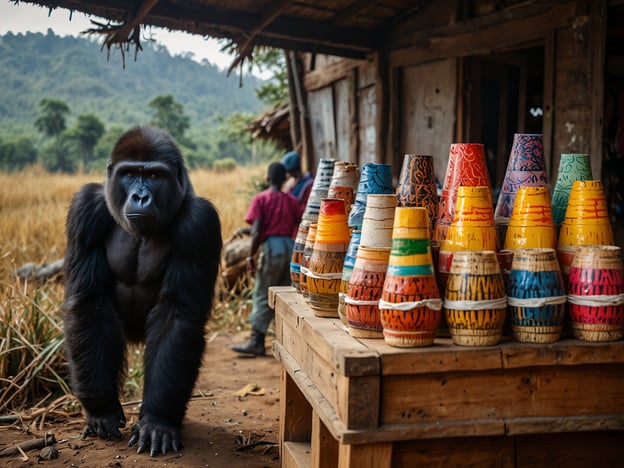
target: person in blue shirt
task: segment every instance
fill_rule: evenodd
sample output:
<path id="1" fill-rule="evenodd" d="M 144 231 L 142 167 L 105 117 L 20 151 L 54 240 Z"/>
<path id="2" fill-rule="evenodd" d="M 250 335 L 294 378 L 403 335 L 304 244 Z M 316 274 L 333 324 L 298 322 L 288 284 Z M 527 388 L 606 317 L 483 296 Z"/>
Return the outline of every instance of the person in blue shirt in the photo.
<path id="1" fill-rule="evenodd" d="M 313 184 L 314 178 L 310 172 L 303 173 L 301 169 L 301 163 L 299 154 L 295 151 L 290 151 L 284 155 L 281 161 L 282 164 L 286 170 L 288 178 L 283 190 L 293 195 L 298 201 L 301 207 L 302 211 L 305 209 L 310 192 Z"/>

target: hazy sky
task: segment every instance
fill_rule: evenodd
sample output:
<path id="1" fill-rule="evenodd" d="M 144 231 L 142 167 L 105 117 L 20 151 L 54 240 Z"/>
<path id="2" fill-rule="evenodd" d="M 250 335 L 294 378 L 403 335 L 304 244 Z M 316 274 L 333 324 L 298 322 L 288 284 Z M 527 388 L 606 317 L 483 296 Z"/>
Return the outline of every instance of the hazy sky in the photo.
<path id="1" fill-rule="evenodd" d="M 4 35 L 9 31 L 16 33 L 24 33 L 28 31 L 46 33 L 49 27 L 58 35 L 63 36 L 70 35 L 79 36 L 81 32 L 92 26 L 88 17 L 84 14 L 60 8 L 52 10 L 50 14 L 48 9 L 24 3 L 16 5 L 8 0 L 0 0 L 0 35 Z M 232 56 L 219 52 L 221 47 L 215 39 L 205 39 L 201 36 L 178 32 L 172 32 L 159 28 L 149 28 L 145 31 L 141 31 L 144 36 L 153 38 L 158 43 L 165 45 L 171 54 L 175 55 L 190 52 L 194 53 L 194 59 L 200 62 L 204 58 L 221 68 L 227 68 L 233 60 Z M 97 20 L 97 17 L 90 17 Z"/>

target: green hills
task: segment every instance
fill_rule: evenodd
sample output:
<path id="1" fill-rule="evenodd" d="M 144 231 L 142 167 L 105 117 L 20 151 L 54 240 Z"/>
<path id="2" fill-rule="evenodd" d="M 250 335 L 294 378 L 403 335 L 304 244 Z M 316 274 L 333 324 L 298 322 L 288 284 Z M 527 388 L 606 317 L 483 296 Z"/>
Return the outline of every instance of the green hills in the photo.
<path id="1" fill-rule="evenodd" d="M 165 47 L 144 40 L 135 62 L 133 48 L 126 52 L 124 69 L 120 51 L 111 49 L 110 58 L 95 39 L 76 37 L 61 37 L 48 30 L 47 34 L 37 33 L 16 34 L 8 33 L 0 37 L 0 134 L 35 134 L 34 123 L 39 113 L 39 103 L 44 97 L 65 101 L 71 112 L 67 119 L 68 127 L 79 114 L 95 114 L 105 125 L 126 127 L 147 123 L 152 115 L 148 103 L 158 95 L 172 95 L 175 101 L 181 104 L 190 120 L 190 134 L 201 134 L 214 125 L 218 116 L 226 116 L 234 112 L 258 112 L 263 106 L 253 91 L 263 81 L 251 75 L 244 75 L 242 88 L 239 77 L 234 73 L 228 77 L 224 71 L 206 61 L 200 64 L 188 57 L 171 55 Z"/>

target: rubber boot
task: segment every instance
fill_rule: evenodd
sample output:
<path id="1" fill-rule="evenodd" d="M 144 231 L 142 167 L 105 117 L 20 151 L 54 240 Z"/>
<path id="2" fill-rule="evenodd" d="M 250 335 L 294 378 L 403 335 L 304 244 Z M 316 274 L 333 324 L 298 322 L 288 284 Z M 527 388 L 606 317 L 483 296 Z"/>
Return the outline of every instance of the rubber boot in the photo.
<path id="1" fill-rule="evenodd" d="M 257 356 L 265 356 L 265 334 L 253 330 L 249 340 L 244 343 L 240 345 L 232 345 L 231 348 L 235 352 Z"/>

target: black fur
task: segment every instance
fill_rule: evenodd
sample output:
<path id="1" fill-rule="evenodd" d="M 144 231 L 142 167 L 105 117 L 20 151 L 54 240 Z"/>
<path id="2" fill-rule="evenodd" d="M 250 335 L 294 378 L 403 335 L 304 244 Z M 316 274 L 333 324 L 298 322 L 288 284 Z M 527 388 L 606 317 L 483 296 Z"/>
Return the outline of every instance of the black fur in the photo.
<path id="1" fill-rule="evenodd" d="M 65 260 L 65 294 L 64 313 L 66 344 L 74 391 L 85 409 L 87 425 L 83 436 L 94 435 L 104 438 L 122 438 L 119 428 L 125 427 L 125 419 L 119 399 L 119 391 L 124 378 L 126 346 L 128 342 L 145 342 L 144 391 L 139 421 L 132 429 L 129 445 L 137 444 L 139 454 L 149 447 L 151 456 L 181 449 L 180 428 L 199 370 L 205 346 L 204 327 L 210 314 L 222 245 L 220 222 L 215 208 L 210 202 L 195 196 L 179 151 L 167 133 L 154 127 L 133 128 L 121 137 L 112 152 L 106 184 L 89 184 L 82 188 L 73 199 L 67 218 L 67 248 Z"/>

